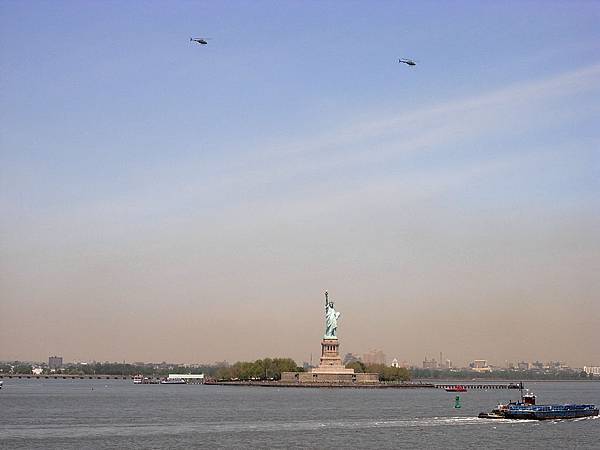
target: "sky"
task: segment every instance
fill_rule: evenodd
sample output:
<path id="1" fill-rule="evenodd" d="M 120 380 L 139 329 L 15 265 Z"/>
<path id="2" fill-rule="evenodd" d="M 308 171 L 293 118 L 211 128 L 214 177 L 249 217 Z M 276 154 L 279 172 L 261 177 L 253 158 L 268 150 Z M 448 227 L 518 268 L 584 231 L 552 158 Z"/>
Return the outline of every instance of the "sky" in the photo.
<path id="1" fill-rule="evenodd" d="M 480 358 L 497 365 L 524 360 L 561 360 L 573 366 L 600 365 L 600 127 L 600 1 L 396 1 L 232 1 L 228 2 L 6 1 L 0 2 L 0 360 L 45 360 L 56 353 L 69 361 L 113 361 L 228 362 L 278 356 L 317 362 L 324 328 L 324 292 L 327 288 L 340 314 L 338 333 L 342 354 L 382 349 L 388 357 L 415 364 L 441 353 L 459 366 Z M 191 35 L 211 38 L 205 47 L 189 42 Z M 417 60 L 414 68 L 398 63 L 398 57 Z"/>

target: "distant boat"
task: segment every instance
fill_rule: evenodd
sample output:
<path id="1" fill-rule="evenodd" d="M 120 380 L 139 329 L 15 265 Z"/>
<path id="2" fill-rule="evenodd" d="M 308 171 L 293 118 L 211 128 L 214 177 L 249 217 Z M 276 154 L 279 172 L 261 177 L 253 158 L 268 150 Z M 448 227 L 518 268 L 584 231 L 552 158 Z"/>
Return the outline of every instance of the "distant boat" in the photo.
<path id="1" fill-rule="evenodd" d="M 598 416 L 600 410 L 591 404 L 562 404 L 536 405 L 536 398 L 534 394 L 528 393 L 521 395 L 521 400 L 516 402 L 510 402 L 507 404 L 500 404 L 489 413 L 483 412 L 479 414 L 478 418 L 495 419 L 540 420 L 568 419 Z"/>
<path id="2" fill-rule="evenodd" d="M 158 379 L 149 378 L 144 376 L 140 374 L 133 376 L 133 383 L 136 384 L 157 384 L 159 383 Z"/>
<path id="3" fill-rule="evenodd" d="M 468 389 L 464 386 L 460 385 L 456 385 L 456 386 L 445 387 L 446 392 L 466 392 L 467 390 Z"/>
<path id="4" fill-rule="evenodd" d="M 185 380 L 178 378 L 168 378 L 160 381 L 160 384 L 187 384 Z"/>

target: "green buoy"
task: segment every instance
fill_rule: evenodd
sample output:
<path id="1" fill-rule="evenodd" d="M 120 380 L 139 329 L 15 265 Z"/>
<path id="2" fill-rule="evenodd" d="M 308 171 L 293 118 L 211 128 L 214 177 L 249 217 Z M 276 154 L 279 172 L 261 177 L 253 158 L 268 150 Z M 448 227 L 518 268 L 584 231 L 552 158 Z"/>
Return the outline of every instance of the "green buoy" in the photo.
<path id="1" fill-rule="evenodd" d="M 460 396 L 456 396 L 455 399 L 455 403 L 454 407 L 457 408 L 461 408 L 460 400 Z"/>

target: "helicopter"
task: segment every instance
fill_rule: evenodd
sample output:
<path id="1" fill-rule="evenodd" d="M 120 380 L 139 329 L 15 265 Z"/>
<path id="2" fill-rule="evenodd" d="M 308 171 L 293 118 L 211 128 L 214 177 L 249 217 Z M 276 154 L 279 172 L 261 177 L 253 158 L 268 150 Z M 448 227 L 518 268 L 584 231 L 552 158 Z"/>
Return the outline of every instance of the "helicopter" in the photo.
<path id="1" fill-rule="evenodd" d="M 409 66 L 415 66 L 416 64 L 416 62 L 410 59 L 407 59 L 401 58 L 397 61 L 400 63 L 403 63 L 408 65 Z"/>
<path id="2" fill-rule="evenodd" d="M 208 44 L 207 40 L 210 38 L 190 38 L 190 42 L 195 42 L 202 45 L 206 45 Z"/>

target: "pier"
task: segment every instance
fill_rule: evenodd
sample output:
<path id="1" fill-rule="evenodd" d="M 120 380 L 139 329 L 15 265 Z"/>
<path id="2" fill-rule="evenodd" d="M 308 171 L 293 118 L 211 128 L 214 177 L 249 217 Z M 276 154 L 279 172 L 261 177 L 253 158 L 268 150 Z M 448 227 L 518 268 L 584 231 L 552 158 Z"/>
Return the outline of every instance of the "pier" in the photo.
<path id="1" fill-rule="evenodd" d="M 452 384 L 436 384 L 435 387 L 441 389 L 454 388 L 460 386 L 464 387 L 469 390 L 482 390 L 505 389 L 523 389 L 523 383 L 513 383 L 503 384 L 499 383 L 487 384 L 472 384 L 454 383 Z"/>
<path id="2" fill-rule="evenodd" d="M 63 379 L 68 380 L 83 379 L 106 379 L 104 380 L 113 379 L 121 379 L 125 380 L 132 379 L 134 375 L 118 375 L 96 374 L 77 375 L 69 374 L 42 374 L 38 375 L 34 374 L 12 374 L 0 373 L 0 379 L 6 378 L 9 379 Z"/>

